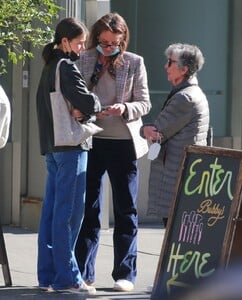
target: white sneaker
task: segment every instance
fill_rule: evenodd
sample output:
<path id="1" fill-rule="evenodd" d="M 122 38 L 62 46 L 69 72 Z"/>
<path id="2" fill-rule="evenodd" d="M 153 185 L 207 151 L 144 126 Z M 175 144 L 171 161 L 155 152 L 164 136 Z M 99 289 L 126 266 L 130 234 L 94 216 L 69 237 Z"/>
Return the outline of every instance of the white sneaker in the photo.
<path id="1" fill-rule="evenodd" d="M 151 293 L 153 290 L 153 285 L 151 285 L 147 287 L 147 292 Z"/>
<path id="2" fill-rule="evenodd" d="M 49 292 L 53 292 L 53 289 L 50 284 L 50 286 L 40 286 L 42 285 L 38 286 L 39 289 L 43 291 Z"/>
<path id="3" fill-rule="evenodd" d="M 114 287 L 113 288 L 115 291 L 128 292 L 132 291 L 134 288 L 134 284 L 130 281 L 124 279 L 120 279 L 118 280 L 114 283 Z"/>
<path id="4" fill-rule="evenodd" d="M 60 292 L 66 292 L 82 294 L 94 295 L 96 294 L 96 290 L 94 286 L 90 286 L 86 285 L 84 282 L 80 285 L 78 285 L 78 284 L 73 287 L 72 287 L 68 289 L 58 290 Z"/>

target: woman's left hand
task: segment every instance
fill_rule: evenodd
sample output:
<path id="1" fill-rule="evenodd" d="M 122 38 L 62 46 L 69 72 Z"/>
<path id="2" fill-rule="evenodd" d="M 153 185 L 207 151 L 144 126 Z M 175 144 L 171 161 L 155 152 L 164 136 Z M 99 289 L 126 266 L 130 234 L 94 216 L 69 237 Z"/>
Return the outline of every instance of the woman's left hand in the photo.
<path id="1" fill-rule="evenodd" d="M 104 111 L 105 115 L 121 116 L 125 111 L 126 110 L 126 106 L 124 104 L 120 103 L 115 103 L 117 104 L 112 105 L 106 110 Z"/>

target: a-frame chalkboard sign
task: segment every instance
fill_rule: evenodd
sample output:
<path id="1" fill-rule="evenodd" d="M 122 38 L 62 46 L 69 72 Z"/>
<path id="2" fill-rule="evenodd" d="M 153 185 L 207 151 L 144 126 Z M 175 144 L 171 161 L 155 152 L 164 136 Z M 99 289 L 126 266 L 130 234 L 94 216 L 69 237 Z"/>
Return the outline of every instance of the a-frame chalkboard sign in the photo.
<path id="1" fill-rule="evenodd" d="M 223 148 L 200 146 L 188 146 L 185 150 L 184 158 L 179 174 L 176 190 L 176 195 L 172 204 L 171 213 L 169 218 L 157 269 L 152 293 L 151 300 L 162 300 L 174 298 L 203 280 L 213 275 L 217 269 L 226 268 L 234 255 L 242 256 L 241 194 L 242 182 L 242 151 L 234 150 Z"/>

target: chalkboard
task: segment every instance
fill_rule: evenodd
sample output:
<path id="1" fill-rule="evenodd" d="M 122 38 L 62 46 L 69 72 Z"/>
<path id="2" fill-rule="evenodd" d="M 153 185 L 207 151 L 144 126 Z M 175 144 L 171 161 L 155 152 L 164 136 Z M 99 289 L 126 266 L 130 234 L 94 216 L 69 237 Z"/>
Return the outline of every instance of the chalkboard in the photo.
<path id="1" fill-rule="evenodd" d="M 158 265 L 155 278 L 154 286 L 151 297 L 152 300 L 169 299 L 181 294 L 193 286 L 213 275 L 216 270 L 221 267 L 226 267 L 229 263 L 236 223 L 238 219 L 241 200 L 242 170 L 242 151 L 214 147 L 196 146 L 190 146 L 185 149 L 183 162 L 179 174 L 176 190 L 176 196 L 173 202 L 169 218 Z"/>

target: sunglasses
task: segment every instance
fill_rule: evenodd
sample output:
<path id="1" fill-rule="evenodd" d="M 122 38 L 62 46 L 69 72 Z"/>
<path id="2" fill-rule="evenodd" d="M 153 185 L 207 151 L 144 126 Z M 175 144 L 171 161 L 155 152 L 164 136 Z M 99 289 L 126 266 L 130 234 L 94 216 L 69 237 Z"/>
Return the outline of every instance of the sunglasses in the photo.
<path id="1" fill-rule="evenodd" d="M 170 58 L 169 57 L 167 61 L 167 65 L 169 68 L 172 64 L 173 63 L 178 63 L 178 61 L 174 60 L 173 60 Z"/>

